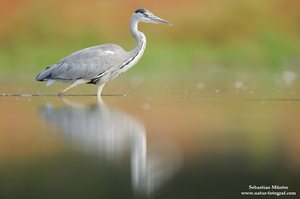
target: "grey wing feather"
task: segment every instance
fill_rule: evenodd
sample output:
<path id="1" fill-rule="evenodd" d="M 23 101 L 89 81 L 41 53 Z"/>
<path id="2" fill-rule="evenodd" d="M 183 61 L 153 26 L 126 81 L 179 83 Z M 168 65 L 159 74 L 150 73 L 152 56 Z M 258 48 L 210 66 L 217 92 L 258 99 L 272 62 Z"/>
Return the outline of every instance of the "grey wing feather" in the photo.
<path id="1" fill-rule="evenodd" d="M 39 75 L 40 77 L 44 73 L 48 72 L 48 79 L 74 80 L 79 79 L 83 79 L 90 80 L 94 78 L 98 75 L 114 68 L 120 65 L 128 59 L 128 55 L 126 51 L 123 50 L 120 46 L 112 44 L 106 44 L 104 45 L 96 46 L 84 49 L 76 52 L 68 56 Z M 42 76 L 46 76 L 46 74 Z M 49 72 L 46 71 L 49 70 Z"/>
<path id="2" fill-rule="evenodd" d="M 53 69 L 56 69 L 53 67 L 57 65 L 52 65 L 48 67 L 43 71 L 39 74 L 38 75 L 36 78 L 37 81 L 43 81 L 49 79 L 49 76 L 50 78 L 52 71 L 53 73 Z"/>

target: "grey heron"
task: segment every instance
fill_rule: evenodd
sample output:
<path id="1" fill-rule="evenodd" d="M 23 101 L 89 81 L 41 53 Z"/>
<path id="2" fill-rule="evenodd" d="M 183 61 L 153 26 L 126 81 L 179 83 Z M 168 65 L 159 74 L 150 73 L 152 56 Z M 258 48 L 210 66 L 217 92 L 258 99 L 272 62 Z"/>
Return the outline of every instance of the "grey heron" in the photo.
<path id="1" fill-rule="evenodd" d="M 68 87 L 58 93 L 58 95 L 63 95 L 72 88 L 81 84 L 96 84 L 98 87 L 97 95 L 100 96 L 103 88 L 106 83 L 129 69 L 139 61 L 143 54 L 146 46 L 146 39 L 145 34 L 138 30 L 138 26 L 139 22 L 154 23 L 171 24 L 167 21 L 154 15 L 153 13 L 146 9 L 142 8 L 136 10 L 133 14 L 130 21 L 130 30 L 132 35 L 136 41 L 136 47 L 130 51 L 126 51 L 120 46 L 113 44 L 105 44 L 91 47 L 80 50 L 64 58 L 56 64 L 49 66 L 36 77 L 36 81 L 47 81 L 47 85 L 51 84 L 55 81 L 59 81 L 65 83 L 72 83 Z"/>

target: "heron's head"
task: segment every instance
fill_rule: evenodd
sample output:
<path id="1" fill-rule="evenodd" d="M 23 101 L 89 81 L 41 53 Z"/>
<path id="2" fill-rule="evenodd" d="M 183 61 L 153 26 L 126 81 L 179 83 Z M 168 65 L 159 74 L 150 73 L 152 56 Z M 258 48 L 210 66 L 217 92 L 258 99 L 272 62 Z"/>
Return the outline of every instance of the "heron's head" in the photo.
<path id="1" fill-rule="evenodd" d="M 153 13 L 146 9 L 142 8 L 138 9 L 134 12 L 133 17 L 138 21 L 148 23 L 154 23 L 159 24 L 157 23 L 172 25 L 171 23 L 165 20 L 154 15 Z"/>

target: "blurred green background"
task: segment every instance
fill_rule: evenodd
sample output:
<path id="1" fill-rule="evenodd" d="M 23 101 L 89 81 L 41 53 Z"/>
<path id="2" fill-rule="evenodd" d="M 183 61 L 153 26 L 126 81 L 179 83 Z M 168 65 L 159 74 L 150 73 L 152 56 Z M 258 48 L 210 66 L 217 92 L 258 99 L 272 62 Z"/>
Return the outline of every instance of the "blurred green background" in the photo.
<path id="1" fill-rule="evenodd" d="M 112 0 L 91 0 L 87 1 L 79 0 L 60 1 L 56 0 L 0 0 L 0 71 L 2 75 L 13 74 L 27 75 L 32 78 L 47 66 L 52 64 L 73 52 L 86 47 L 106 43 L 117 43 L 127 50 L 133 49 L 135 42 L 130 34 L 129 27 L 130 16 L 135 9 L 142 7 L 147 8 L 157 15 L 174 23 L 173 27 L 149 24 L 140 25 L 140 29 L 146 34 L 148 41 L 146 52 L 140 62 L 129 74 L 134 75 L 143 74 L 143 78 L 154 77 L 161 79 L 174 79 L 178 78 L 189 79 L 219 79 L 222 75 L 229 76 L 234 75 L 241 79 L 246 75 L 260 76 L 267 79 L 274 74 L 278 76 L 286 73 L 287 77 L 297 77 L 300 64 L 300 0 L 253 0 L 249 1 L 237 0 L 217 0 L 213 1 L 201 0 L 172 1 Z"/>

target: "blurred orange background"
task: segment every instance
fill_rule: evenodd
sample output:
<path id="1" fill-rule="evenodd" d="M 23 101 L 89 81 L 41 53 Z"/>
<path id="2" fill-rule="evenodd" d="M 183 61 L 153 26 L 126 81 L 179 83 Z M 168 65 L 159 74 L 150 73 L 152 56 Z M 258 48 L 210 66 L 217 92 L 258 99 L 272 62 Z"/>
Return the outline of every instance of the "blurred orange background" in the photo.
<path id="1" fill-rule="evenodd" d="M 141 7 L 147 8 L 157 15 L 170 21 L 175 25 L 171 28 L 163 26 L 149 25 L 142 25 L 141 29 L 146 33 L 150 47 L 141 70 L 151 66 L 155 65 L 155 59 L 163 60 L 164 68 L 176 67 L 190 71 L 193 64 L 192 69 L 212 67 L 214 65 L 224 65 L 235 68 L 267 68 L 271 70 L 285 67 L 294 68 L 299 65 L 300 39 L 300 2 L 296 0 L 268 0 L 262 1 L 256 0 L 250 1 L 228 0 L 207 1 L 203 0 L 171 1 L 150 1 L 132 0 L 126 1 L 116 0 L 110 1 L 102 0 L 92 0 L 88 1 L 76 0 L 61 1 L 55 0 L 46 0 L 42 1 L 34 0 L 1 0 L 0 5 L 0 70 L 7 71 L 23 71 L 25 66 L 27 71 L 38 70 L 81 48 L 104 43 L 118 43 L 129 51 L 134 45 L 134 41 L 131 37 L 129 30 L 129 23 L 130 17 L 134 10 Z M 167 59 L 160 55 L 162 51 L 168 51 L 164 55 Z"/>

